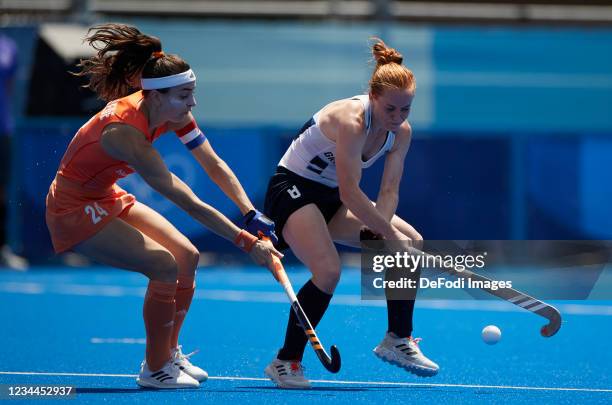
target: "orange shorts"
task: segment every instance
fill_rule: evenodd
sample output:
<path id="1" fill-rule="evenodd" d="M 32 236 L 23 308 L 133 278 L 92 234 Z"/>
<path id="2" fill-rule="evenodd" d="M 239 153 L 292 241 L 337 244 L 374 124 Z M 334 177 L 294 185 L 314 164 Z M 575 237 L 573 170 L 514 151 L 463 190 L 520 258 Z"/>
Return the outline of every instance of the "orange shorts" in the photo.
<path id="1" fill-rule="evenodd" d="M 113 219 L 121 215 L 125 210 L 133 205 L 137 199 L 115 184 L 104 190 L 93 190 L 85 189 L 81 185 L 57 174 L 50 187 L 46 200 L 46 221 L 51 237 L 55 252 L 60 253 L 70 249 L 79 243 L 91 237 L 98 232 Z"/>

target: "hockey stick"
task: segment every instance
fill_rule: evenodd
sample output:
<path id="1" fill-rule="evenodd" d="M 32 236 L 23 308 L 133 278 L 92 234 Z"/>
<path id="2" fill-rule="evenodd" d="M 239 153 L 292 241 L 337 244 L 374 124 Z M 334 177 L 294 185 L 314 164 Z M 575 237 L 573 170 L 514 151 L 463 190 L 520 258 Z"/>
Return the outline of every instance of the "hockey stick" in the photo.
<path id="1" fill-rule="evenodd" d="M 332 373 L 337 373 L 341 367 L 341 361 L 340 354 L 336 346 L 332 345 L 330 348 L 331 358 L 325 350 L 316 334 L 316 333 L 298 300 L 282 264 L 279 258 L 273 255 L 274 269 L 274 274 L 276 279 L 283 287 L 289 299 L 291 306 L 297 317 L 307 337 L 317 356 L 325 368 Z M 270 240 L 266 237 L 261 238 L 265 240 Z"/>
<path id="2" fill-rule="evenodd" d="M 540 330 L 541 335 L 545 337 L 551 337 L 560 329 L 562 320 L 560 312 L 553 306 L 526 294 L 512 288 L 500 288 L 496 290 L 485 287 L 480 288 L 488 293 L 538 315 L 548 320 L 548 324 L 544 325 Z M 443 267 L 443 270 L 449 274 L 470 279 L 476 281 L 484 282 L 484 285 L 492 285 L 492 280 L 484 276 L 478 274 L 466 269 L 459 271 L 454 268 Z"/>
<path id="3" fill-rule="evenodd" d="M 560 312 L 553 306 L 526 294 L 512 288 L 500 288 L 495 290 L 483 286 L 480 288 L 488 293 L 538 315 L 548 320 L 547 324 L 541 327 L 540 334 L 545 337 L 550 337 L 557 333 L 561 326 L 562 320 Z M 460 271 L 451 266 L 442 266 L 441 270 L 454 276 L 468 278 L 474 281 L 484 282 L 484 285 L 492 285 L 493 280 L 466 269 Z M 383 240 L 380 236 L 365 227 L 361 232 L 360 237 L 361 241 L 376 240 Z M 415 248 L 411 248 L 417 254 L 427 256 L 431 255 Z"/>

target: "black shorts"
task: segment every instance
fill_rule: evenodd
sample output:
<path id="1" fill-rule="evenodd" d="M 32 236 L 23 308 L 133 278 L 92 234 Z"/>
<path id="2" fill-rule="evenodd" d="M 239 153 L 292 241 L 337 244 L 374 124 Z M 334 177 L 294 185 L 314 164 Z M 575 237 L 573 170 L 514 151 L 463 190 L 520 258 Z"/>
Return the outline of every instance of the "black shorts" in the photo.
<path id="1" fill-rule="evenodd" d="M 272 219 L 275 223 L 276 234 L 280 242 L 276 245 L 277 249 L 286 249 L 288 246 L 282 236 L 282 230 L 289 216 L 300 208 L 311 203 L 315 204 L 321 212 L 328 223 L 342 205 L 339 194 L 338 187 L 333 188 L 305 178 L 294 173 L 283 167 L 279 166 L 269 182 L 265 198 L 264 211 L 265 215 Z"/>

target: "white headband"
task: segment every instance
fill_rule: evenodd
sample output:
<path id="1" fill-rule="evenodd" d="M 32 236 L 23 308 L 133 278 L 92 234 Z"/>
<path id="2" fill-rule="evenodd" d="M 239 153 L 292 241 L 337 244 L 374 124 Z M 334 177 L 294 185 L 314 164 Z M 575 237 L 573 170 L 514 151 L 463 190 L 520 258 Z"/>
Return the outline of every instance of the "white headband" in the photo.
<path id="1" fill-rule="evenodd" d="M 196 77 L 193 71 L 190 68 L 189 70 L 181 73 L 168 76 L 153 78 L 141 78 L 141 88 L 144 90 L 150 90 L 168 88 L 194 82 L 196 81 Z"/>

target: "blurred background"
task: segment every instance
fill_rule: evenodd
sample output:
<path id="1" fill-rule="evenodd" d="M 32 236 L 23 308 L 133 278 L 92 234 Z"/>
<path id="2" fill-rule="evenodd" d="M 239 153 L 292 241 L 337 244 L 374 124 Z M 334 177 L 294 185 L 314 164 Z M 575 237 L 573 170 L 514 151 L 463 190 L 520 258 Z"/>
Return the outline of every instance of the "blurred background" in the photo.
<path id="1" fill-rule="evenodd" d="M 16 253 L 34 264 L 54 264 L 63 258 L 54 256 L 44 219 L 45 197 L 66 147 L 77 129 L 103 105 L 90 91 L 79 88 L 80 81 L 66 73 L 93 51 L 81 42 L 89 25 L 110 21 L 134 24 L 144 32 L 161 38 L 165 52 L 179 54 L 190 63 L 198 77 L 196 118 L 218 153 L 233 168 L 257 207 L 261 208 L 268 179 L 299 127 L 316 111 L 330 101 L 366 92 L 372 67 L 367 38 L 377 36 L 400 51 L 417 78 L 417 96 L 409 119 L 415 132 L 402 183 L 398 214 L 416 227 L 426 239 L 612 239 L 612 1 L 547 0 L 492 1 L 290 0 L 277 1 L 133 0 L 0 0 L 0 116 L 3 141 L 1 159 L 6 166 L 6 235 L 2 254 Z M 237 221 L 240 213 L 210 180 L 172 133 L 155 142 L 171 170 L 188 183 L 201 198 Z M 120 184 L 168 218 L 203 251 L 236 256 L 234 246 L 214 236 L 144 184 L 136 174 Z M 363 173 L 362 187 L 375 200 L 383 165 L 379 163 Z"/>

